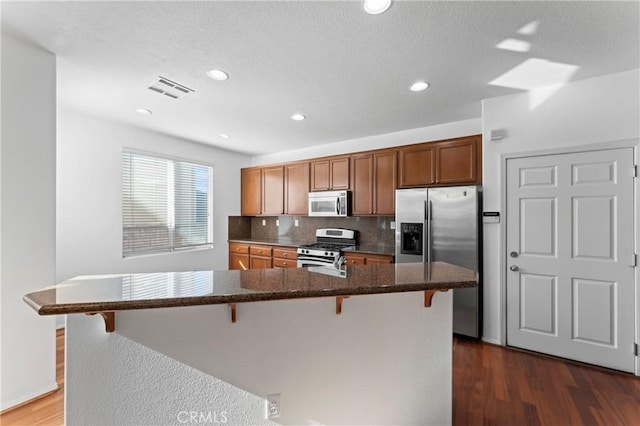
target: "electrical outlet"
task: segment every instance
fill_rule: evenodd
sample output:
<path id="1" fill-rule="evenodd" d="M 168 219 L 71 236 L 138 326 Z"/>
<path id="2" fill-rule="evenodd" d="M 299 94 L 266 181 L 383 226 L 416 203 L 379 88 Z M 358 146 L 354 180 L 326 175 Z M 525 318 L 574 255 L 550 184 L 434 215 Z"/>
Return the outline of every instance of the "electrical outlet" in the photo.
<path id="1" fill-rule="evenodd" d="M 262 226 L 266 226 L 266 221 L 264 218 L 262 221 Z"/>
<path id="2" fill-rule="evenodd" d="M 279 227 L 279 221 L 280 220 L 276 219 L 276 227 Z"/>
<path id="3" fill-rule="evenodd" d="M 270 394 L 266 396 L 266 418 L 271 419 L 280 417 L 281 410 L 280 399 L 280 394 Z"/>
<path id="4" fill-rule="evenodd" d="M 390 221 L 390 229 L 394 230 L 395 228 L 396 230 L 396 222 L 394 221 Z"/>
<path id="5" fill-rule="evenodd" d="M 299 222 L 298 219 L 295 219 L 294 222 L 294 226 L 297 227 L 299 226 Z"/>

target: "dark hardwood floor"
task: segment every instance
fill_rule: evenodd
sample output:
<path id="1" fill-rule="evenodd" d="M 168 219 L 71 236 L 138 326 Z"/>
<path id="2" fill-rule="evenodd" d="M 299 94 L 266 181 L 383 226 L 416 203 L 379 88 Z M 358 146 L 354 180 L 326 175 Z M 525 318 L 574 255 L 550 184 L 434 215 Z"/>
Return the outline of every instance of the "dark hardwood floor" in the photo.
<path id="1" fill-rule="evenodd" d="M 453 425 L 503 425 L 507 426 L 533 425 L 564 426 L 573 425 L 640 426 L 640 378 L 633 376 L 483 343 L 454 338 L 453 367 Z M 57 337 L 57 378 L 60 388 L 57 392 L 5 413 L 0 418 L 2 426 L 25 425 L 63 425 L 64 409 L 64 331 L 59 329 Z"/>
<path id="2" fill-rule="evenodd" d="M 454 338 L 453 369 L 453 425 L 640 425 L 640 379 L 634 376 L 498 346 Z"/>

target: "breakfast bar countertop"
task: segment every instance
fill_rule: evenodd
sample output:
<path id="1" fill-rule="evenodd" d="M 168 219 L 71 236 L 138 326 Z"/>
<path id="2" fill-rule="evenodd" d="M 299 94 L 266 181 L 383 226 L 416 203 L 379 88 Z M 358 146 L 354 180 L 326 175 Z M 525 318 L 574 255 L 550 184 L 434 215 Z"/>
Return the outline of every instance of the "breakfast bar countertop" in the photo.
<path id="1" fill-rule="evenodd" d="M 40 315 L 70 314 L 217 304 L 231 304 L 248 302 L 320 297 L 327 297 L 437 290 L 444 291 L 457 288 L 473 287 L 478 285 L 477 272 L 442 262 L 434 262 L 430 264 L 416 263 L 352 266 L 340 270 L 322 267 L 308 268 L 288 268 L 218 271 L 199 271 L 83 276 L 74 278 L 26 295 L 22 299 Z"/>

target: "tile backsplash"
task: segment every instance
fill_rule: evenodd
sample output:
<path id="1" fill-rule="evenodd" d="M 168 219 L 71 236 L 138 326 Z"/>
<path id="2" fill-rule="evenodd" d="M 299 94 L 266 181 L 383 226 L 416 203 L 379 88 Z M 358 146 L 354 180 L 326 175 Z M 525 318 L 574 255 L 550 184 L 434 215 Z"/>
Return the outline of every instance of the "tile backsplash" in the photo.
<path id="1" fill-rule="evenodd" d="M 391 222 L 395 220 L 395 216 L 379 216 L 375 217 L 357 216 L 342 218 L 332 218 L 297 216 L 286 216 L 252 217 L 229 216 L 229 239 L 253 238 L 258 239 L 289 239 L 301 242 L 315 242 L 315 229 L 320 228 L 343 228 L 357 230 L 356 239 L 359 244 L 368 245 L 394 245 L 395 231 L 390 228 Z M 294 226 L 297 219 L 299 226 Z M 276 227 L 276 220 L 280 222 Z"/>

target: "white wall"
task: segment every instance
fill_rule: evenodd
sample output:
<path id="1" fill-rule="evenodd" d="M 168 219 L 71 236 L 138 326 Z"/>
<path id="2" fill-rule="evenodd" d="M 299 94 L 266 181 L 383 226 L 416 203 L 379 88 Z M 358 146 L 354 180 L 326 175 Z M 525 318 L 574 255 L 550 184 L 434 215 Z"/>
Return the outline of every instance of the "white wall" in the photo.
<path id="1" fill-rule="evenodd" d="M 335 298 L 324 298 L 246 303 L 238 305 L 237 323 L 231 323 L 229 307 L 222 305 L 118 312 L 116 316 L 116 332 L 106 335 L 101 318 L 82 315 L 69 315 L 66 395 L 67 401 L 67 424 L 175 424 L 179 411 L 226 412 L 230 424 L 263 424 L 264 407 L 259 400 L 269 393 L 281 393 L 282 416 L 275 421 L 282 424 L 399 424 L 442 425 L 451 424 L 452 402 L 452 292 L 437 293 L 430 308 L 423 308 L 423 292 L 354 296 L 344 301 L 342 315 L 335 315 Z"/>
<path id="2" fill-rule="evenodd" d="M 77 275 L 137 272 L 154 272 L 205 269 L 228 269 L 227 229 L 228 215 L 239 215 L 240 205 L 240 168 L 249 165 L 249 157 L 115 123 L 97 119 L 71 111 L 60 110 L 58 125 L 57 188 L 57 280 L 61 281 Z M 214 249 L 208 249 L 134 257 L 122 259 L 121 153 L 124 147 L 212 164 L 214 168 Z"/>
<path id="3" fill-rule="evenodd" d="M 0 277 L 1 317 L 1 406 L 2 410 L 57 388 L 55 373 L 55 324 L 53 318 L 40 317 L 21 300 L 24 295 L 55 282 L 55 200 L 56 64 L 54 55 L 48 52 L 24 43 L 2 34 L 1 47 L 1 84 L 2 88 L 1 111 L 1 207 L 1 273 Z"/>
<path id="4" fill-rule="evenodd" d="M 324 145 L 253 157 L 251 165 L 259 165 L 297 160 L 362 151 L 385 148 L 395 146 L 440 140 L 477 134 L 481 133 L 481 118 L 441 124 L 427 127 L 407 130 L 343 141 Z"/>
<path id="5" fill-rule="evenodd" d="M 483 157 L 484 211 L 500 211 L 503 194 L 502 156 L 513 153 L 549 150 L 578 150 L 588 145 L 601 143 L 613 145 L 616 141 L 640 138 L 640 69 L 624 72 L 570 83 L 562 87 L 543 103 L 532 110 L 530 101 L 542 92 L 523 93 L 485 100 L 483 104 L 482 124 L 484 141 Z M 484 340 L 505 343 L 502 332 L 504 327 L 502 312 L 504 308 L 501 299 L 503 273 L 501 263 L 506 235 L 503 228 L 504 220 L 501 225 L 489 224 L 484 225 Z M 506 138 L 498 142 L 490 142 L 490 132 L 495 129 L 506 129 Z"/>

